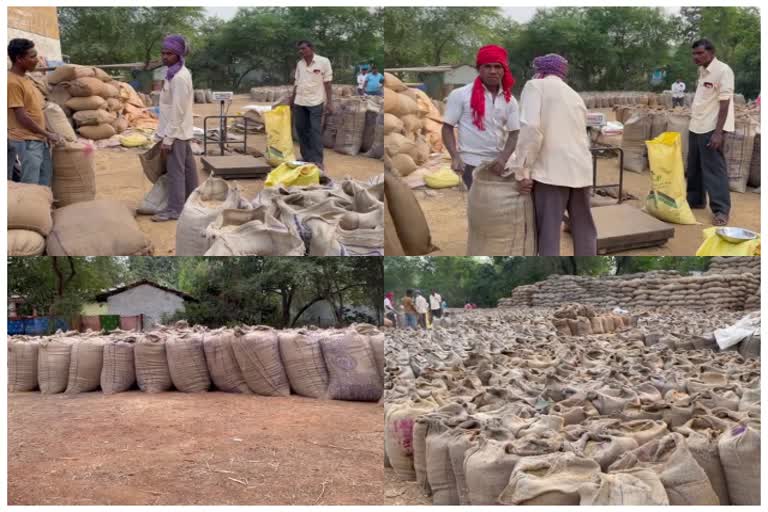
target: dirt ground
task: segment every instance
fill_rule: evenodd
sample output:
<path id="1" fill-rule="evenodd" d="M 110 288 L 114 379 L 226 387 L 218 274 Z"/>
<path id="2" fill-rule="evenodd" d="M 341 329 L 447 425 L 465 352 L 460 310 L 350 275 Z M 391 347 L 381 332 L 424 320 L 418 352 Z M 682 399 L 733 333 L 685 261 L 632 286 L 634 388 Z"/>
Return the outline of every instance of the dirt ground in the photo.
<path id="1" fill-rule="evenodd" d="M 414 190 L 415 194 L 424 212 L 432 234 L 432 241 L 440 250 L 430 254 L 437 256 L 442 255 L 465 256 L 466 251 L 468 227 L 467 222 L 467 192 L 455 188 L 437 191 L 427 190 Z M 677 256 L 693 256 L 703 241 L 702 230 L 711 226 L 711 212 L 707 210 L 692 210 L 700 225 L 674 225 L 676 235 L 663 246 L 616 253 L 622 255 Z M 746 194 L 731 192 L 732 206 L 729 225 L 760 232 L 760 195 L 749 191 Z M 648 192 L 650 185 L 650 175 L 624 171 L 624 191 L 638 198 L 624 202 L 641 209 L 643 205 L 642 200 Z M 611 159 L 598 159 L 598 185 L 602 183 L 618 183 L 618 158 Z M 561 241 L 561 255 L 566 256 L 573 255 L 573 246 L 570 234 L 563 231 Z M 613 112 L 609 110 L 601 110 L 613 120 Z"/>
<path id="2" fill-rule="evenodd" d="M 144 149 L 109 148 L 96 151 L 96 198 L 108 198 L 121 200 L 136 208 L 153 184 L 144 176 L 138 156 Z M 356 179 L 365 180 L 383 172 L 383 161 L 362 156 L 348 156 L 326 149 L 324 155 L 327 174 L 333 178 L 340 179 L 349 176 Z M 140 227 L 145 234 L 153 243 L 156 256 L 175 255 L 175 242 L 176 222 L 155 223 L 150 220 L 150 216 L 139 215 L 137 219 Z M 219 114 L 219 106 L 215 104 L 194 104 L 194 113 L 199 117 L 195 117 L 195 126 L 203 128 L 203 116 Z M 236 181 L 244 190 L 244 196 L 251 200 L 263 187 L 263 180 L 245 179 Z M 264 152 L 267 138 L 262 133 L 248 136 L 248 148 Z M 236 95 L 229 112 L 233 116 L 245 105 L 252 104 L 248 95 Z M 196 157 L 200 183 L 209 175 L 203 171 L 200 158 Z M 301 155 L 296 145 L 296 156 Z"/>
<path id="3" fill-rule="evenodd" d="M 47 396 L 36 393 L 8 394 L 8 505 L 381 505 L 383 483 L 383 411 L 380 404 L 316 400 L 302 397 L 272 398 L 214 392 L 195 394 L 173 392 L 151 395 L 135 391 L 108 396 L 98 393 Z"/>
<path id="4" fill-rule="evenodd" d="M 384 487 L 384 494 L 383 505 L 388 506 L 413 505 L 432 505 L 432 501 L 430 497 L 425 496 L 416 483 L 403 481 L 398 478 L 392 468 L 384 468 L 384 475 L 385 482 Z"/>

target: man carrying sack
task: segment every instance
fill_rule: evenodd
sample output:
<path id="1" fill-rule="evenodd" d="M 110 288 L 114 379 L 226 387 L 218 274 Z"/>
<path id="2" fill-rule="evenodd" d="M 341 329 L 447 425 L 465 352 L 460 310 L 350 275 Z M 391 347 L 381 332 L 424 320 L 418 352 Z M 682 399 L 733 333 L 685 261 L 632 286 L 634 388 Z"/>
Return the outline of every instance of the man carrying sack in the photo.
<path id="1" fill-rule="evenodd" d="M 521 95 L 520 108 L 521 131 L 518 154 L 513 159 L 516 167 L 529 169 L 533 180 L 533 193 L 539 256 L 560 256 L 560 242 L 563 213 L 568 210 L 576 256 L 595 256 L 597 249 L 597 234 L 590 207 L 591 188 L 593 183 L 592 160 L 586 126 L 586 107 L 580 95 L 567 85 L 565 81 L 568 71 L 568 61 L 560 55 L 549 54 L 534 59 L 534 78 L 526 83 Z"/>
<path id="2" fill-rule="evenodd" d="M 452 169 L 462 177 L 467 189 L 471 189 L 473 169 L 484 162 L 493 162 L 491 169 L 497 175 L 501 174 L 508 159 L 515 149 L 519 127 L 518 104 L 511 92 L 515 80 L 509 69 L 506 49 L 490 44 L 479 49 L 476 59 L 478 77 L 471 83 L 451 92 L 446 101 L 446 108 L 443 118 L 442 136 L 444 144 L 452 159 Z M 458 146 L 454 133 L 454 128 L 458 128 Z"/>
<path id="3" fill-rule="evenodd" d="M 154 222 L 164 222 L 178 219 L 182 211 L 187 198 L 198 185 L 197 169 L 190 143 L 193 138 L 193 85 L 190 72 L 185 66 L 184 58 L 188 53 L 188 44 L 182 35 L 170 35 L 164 39 L 161 52 L 163 65 L 168 67 L 160 96 L 160 108 L 158 129 L 155 138 L 161 140 L 161 151 L 167 170 L 168 196 L 168 208 L 151 217 Z"/>

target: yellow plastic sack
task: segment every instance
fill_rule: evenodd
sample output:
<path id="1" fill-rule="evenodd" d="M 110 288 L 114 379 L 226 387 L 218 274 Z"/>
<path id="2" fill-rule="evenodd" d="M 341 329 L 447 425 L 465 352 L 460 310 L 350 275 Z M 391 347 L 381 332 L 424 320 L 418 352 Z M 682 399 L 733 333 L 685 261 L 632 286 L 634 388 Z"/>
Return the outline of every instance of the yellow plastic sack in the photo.
<path id="1" fill-rule="evenodd" d="M 645 208 L 650 214 L 663 221 L 679 224 L 691 225 L 697 222 L 687 202 L 682 155 L 681 135 L 676 132 L 665 132 L 652 140 L 646 141 L 651 175 L 651 191 L 647 197 Z"/>
<path id="2" fill-rule="evenodd" d="M 291 110 L 289 106 L 285 105 L 280 105 L 270 111 L 264 113 L 263 115 L 267 140 L 267 150 L 265 156 L 268 162 L 272 167 L 276 167 L 287 161 L 295 160 L 294 147 L 292 137 Z"/>
<path id="3" fill-rule="evenodd" d="M 450 188 L 459 185 L 460 179 L 458 175 L 454 171 L 449 168 L 441 168 L 438 172 L 424 176 L 424 181 L 428 187 L 435 189 Z"/>
<path id="4" fill-rule="evenodd" d="M 703 234 L 705 239 L 697 251 L 695 256 L 760 256 L 760 237 L 755 239 L 739 243 L 734 243 L 726 241 L 716 234 L 717 227 L 711 227 L 703 230 Z"/>
<path id="5" fill-rule="evenodd" d="M 123 137 L 120 138 L 120 142 L 123 147 L 140 147 L 146 145 L 148 141 L 147 137 L 139 133 L 134 134 Z"/>
<path id="6" fill-rule="evenodd" d="M 319 184 L 320 176 L 320 170 L 316 165 L 310 164 L 296 165 L 290 162 L 287 162 L 280 165 L 268 174 L 265 184 L 266 187 L 270 187 L 282 185 L 287 187 L 292 186 L 307 186 Z"/>

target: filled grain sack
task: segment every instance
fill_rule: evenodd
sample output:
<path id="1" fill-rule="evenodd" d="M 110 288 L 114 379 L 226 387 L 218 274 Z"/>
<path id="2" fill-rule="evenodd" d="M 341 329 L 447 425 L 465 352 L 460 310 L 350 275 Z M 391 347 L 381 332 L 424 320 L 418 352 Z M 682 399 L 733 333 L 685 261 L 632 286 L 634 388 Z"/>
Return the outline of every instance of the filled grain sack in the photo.
<path id="1" fill-rule="evenodd" d="M 71 143 L 55 145 L 53 151 L 53 166 L 54 170 L 52 188 L 54 200 L 57 208 L 84 201 L 92 201 L 95 197 L 95 174 L 94 167 L 95 149 L 91 144 Z"/>
<path id="2" fill-rule="evenodd" d="M 202 256 L 210 247 L 209 241 L 205 237 L 206 228 L 226 209 L 236 209 L 241 207 L 240 193 L 239 189 L 223 179 L 211 176 L 196 189 L 192 193 L 187 200 L 177 223 L 176 238 L 176 256 Z"/>
<path id="3" fill-rule="evenodd" d="M 72 97 L 64 103 L 66 107 L 76 112 L 81 111 L 86 111 L 103 109 L 107 108 L 108 102 L 100 96 L 89 96 L 87 97 Z"/>
<path id="4" fill-rule="evenodd" d="M 168 363 L 165 338 L 152 334 L 148 334 L 138 340 L 134 348 L 134 354 L 136 378 L 137 383 L 140 389 L 145 392 L 154 393 L 166 391 L 172 389 L 172 383 Z"/>
<path id="5" fill-rule="evenodd" d="M 549 454 L 522 458 L 514 468 L 509 483 L 499 497 L 499 503 L 507 505 L 569 505 L 573 506 L 580 505 L 583 486 L 592 482 L 598 477 L 601 471 L 599 465 L 593 460 L 579 457 L 571 452 Z"/>
<path id="6" fill-rule="evenodd" d="M 669 501 L 664 487 L 658 475 L 651 470 L 642 468 L 599 474 L 597 482 L 584 484 L 581 488 L 582 499 L 580 504 L 589 506 L 614 505 L 669 505 Z"/>
<path id="7" fill-rule="evenodd" d="M 9 339 L 7 344 L 8 348 L 8 392 L 32 391 L 38 388 L 38 359 L 39 343 L 36 341 L 29 341 L 17 342 Z"/>
<path id="8" fill-rule="evenodd" d="M 731 505 L 760 505 L 760 431 L 744 424 L 739 424 L 726 430 L 718 441 L 718 450 L 725 475 Z"/>
<path id="9" fill-rule="evenodd" d="M 263 329 L 251 331 L 245 331 L 237 329 L 233 335 L 232 346 L 236 363 L 243 376 L 248 388 L 254 393 L 264 396 L 289 396 L 291 387 L 280 354 L 280 344 L 277 332 L 271 329 Z"/>
<path id="10" fill-rule="evenodd" d="M 467 210 L 469 234 L 467 252 L 468 256 L 536 256 L 536 229 L 532 195 L 519 193 L 514 175 L 505 178 L 493 174 L 486 163 L 477 167 L 473 172 L 473 184 L 469 192 Z"/>
<path id="11" fill-rule="evenodd" d="M 226 392 L 251 393 L 235 357 L 233 347 L 236 336 L 232 330 L 219 330 L 207 334 L 203 340 L 203 347 L 205 354 L 205 359 L 211 379 L 218 390 Z"/>
<path id="12" fill-rule="evenodd" d="M 65 391 L 67 387 L 69 377 L 70 359 L 72 344 L 70 339 L 45 338 L 40 344 L 38 351 L 38 384 L 42 394 L 50 394 L 61 393 Z"/>
<path id="13" fill-rule="evenodd" d="M 128 339 L 124 340 L 111 340 L 103 346 L 103 362 L 100 379 L 100 383 L 101 389 L 104 394 L 112 394 L 127 391 L 132 388 L 136 381 L 136 373 L 134 355 L 134 348 L 135 344 L 133 339 Z"/>
<path id="14" fill-rule="evenodd" d="M 48 129 L 60 135 L 66 142 L 76 142 L 77 136 L 61 106 L 54 102 L 47 102 L 43 111 Z"/>
<path id="15" fill-rule="evenodd" d="M 73 116 L 73 118 L 78 127 L 89 126 L 94 126 L 102 124 L 110 124 L 115 122 L 117 118 L 115 114 L 107 110 L 100 109 L 96 110 L 84 110 L 76 112 Z"/>
<path id="16" fill-rule="evenodd" d="M 385 404 L 384 438 L 385 452 L 392 468 L 399 479 L 407 481 L 416 481 L 416 474 L 414 464 L 414 426 L 418 417 L 437 408 L 436 402 L 431 397 L 425 399 L 417 398 L 397 403 Z"/>
<path id="17" fill-rule="evenodd" d="M 749 179 L 756 129 L 759 124 L 754 122 L 748 117 L 737 117 L 735 124 L 735 131 L 725 134 L 723 152 L 726 162 L 730 190 L 741 193 L 746 192 L 747 184 Z"/>
<path id="18" fill-rule="evenodd" d="M 63 113 L 68 117 L 72 115 L 72 109 L 67 106 L 67 102 L 73 98 L 69 93 L 68 89 L 61 84 L 59 84 L 52 87 L 48 95 L 48 101 L 57 104 L 61 108 Z M 69 120 L 67 120 L 68 124 Z"/>
<path id="19" fill-rule="evenodd" d="M 132 210 L 120 202 L 106 199 L 73 204 L 53 211 L 54 227 L 47 239 L 47 253 L 51 256 L 138 256 L 151 255 L 153 251 L 151 243 L 145 237 L 135 220 Z"/>
<path id="20" fill-rule="evenodd" d="M 120 112 L 124 109 L 124 105 L 122 100 L 118 98 L 107 98 L 107 110 L 111 112 L 116 113 Z"/>
<path id="21" fill-rule="evenodd" d="M 385 200 L 385 211 L 384 228 L 385 232 L 384 237 L 384 253 L 388 256 L 404 256 L 405 252 L 399 239 L 397 233 L 387 202 Z"/>
<path id="22" fill-rule="evenodd" d="M 171 335 L 166 340 L 166 349 L 168 360 L 168 366 L 174 387 L 179 391 L 192 393 L 205 392 L 210 388 L 211 383 L 206 362 L 203 346 L 203 335 L 194 333 L 185 335 Z"/>
<path id="23" fill-rule="evenodd" d="M 368 158 L 382 158 L 384 151 L 384 112 L 374 112 L 368 111 L 366 114 L 366 126 L 360 151 Z"/>
<path id="24" fill-rule="evenodd" d="M 323 355 L 319 339 L 314 336 L 302 332 L 290 331 L 281 331 L 278 336 L 280 355 L 292 390 L 297 394 L 312 398 L 328 399 L 328 383 L 329 379 L 328 370 Z"/>
<path id="25" fill-rule="evenodd" d="M 67 82 L 81 78 L 90 77 L 95 77 L 95 68 L 91 67 L 71 64 L 65 64 L 60 66 L 59 66 L 51 72 L 47 73 L 46 77 L 49 84 L 53 85 L 58 84 L 61 82 Z"/>
<path id="26" fill-rule="evenodd" d="M 104 123 L 102 124 L 80 126 L 76 131 L 83 137 L 92 140 L 101 140 L 109 138 L 116 134 L 116 130 L 111 124 Z"/>
<path id="27" fill-rule="evenodd" d="M 108 84 L 94 77 L 83 77 L 68 82 L 68 90 L 73 97 L 81 97 L 100 96 L 104 98 L 110 97 L 106 94 L 110 93 L 107 88 Z"/>
<path id="28" fill-rule="evenodd" d="M 329 378 L 328 394 L 330 399 L 357 401 L 377 401 L 382 397 L 383 389 L 376 366 L 376 361 L 368 341 L 364 336 L 350 333 L 321 338 L 320 342 L 325 363 L 328 370 Z"/>
<path id="29" fill-rule="evenodd" d="M 711 484 L 719 499 L 721 505 L 731 505 L 725 475 L 720 458 L 718 448 L 718 440 L 727 428 L 723 422 L 712 416 L 697 416 L 674 430 L 684 436 L 691 453 L 707 475 Z"/>
<path id="30" fill-rule="evenodd" d="M 390 173 L 384 173 L 386 198 L 398 238 L 406 255 L 425 255 L 439 249 L 432 244 L 430 231 L 422 210 L 412 190 L 401 180 Z"/>
<path id="31" fill-rule="evenodd" d="M 687 166 L 688 151 L 689 145 L 689 135 L 690 113 L 686 113 L 673 111 L 667 114 L 667 126 L 666 131 L 679 133 L 681 137 L 681 149 L 684 167 Z"/>
<path id="32" fill-rule="evenodd" d="M 384 142 L 385 152 L 391 157 L 400 154 L 407 154 L 412 158 L 417 155 L 416 142 L 399 133 L 391 133 L 386 137 Z"/>
<path id="33" fill-rule="evenodd" d="M 648 112 L 636 111 L 624 122 L 623 142 L 624 158 L 624 169 L 635 172 L 643 172 L 648 169 L 647 152 L 645 142 L 651 138 L 652 118 Z"/>
<path id="34" fill-rule="evenodd" d="M 324 123 L 322 135 L 323 145 L 326 148 L 332 149 L 336 142 L 336 138 L 341 120 L 342 109 L 341 106 L 343 102 L 338 98 L 336 98 L 332 101 L 334 108 L 333 114 L 324 113 Z"/>
<path id="35" fill-rule="evenodd" d="M 100 384 L 103 361 L 103 353 L 104 341 L 97 339 L 84 339 L 72 344 L 68 381 L 66 392 L 72 394 L 84 392 L 94 391 L 99 388 Z"/>
<path id="36" fill-rule="evenodd" d="M 406 177 L 416 170 L 418 166 L 414 160 L 410 155 L 403 153 L 393 155 L 390 160 L 392 169 L 396 170 L 400 177 Z"/>
<path id="37" fill-rule="evenodd" d="M 752 159 L 750 163 L 748 185 L 752 187 L 761 187 L 761 178 L 760 171 L 761 167 L 760 162 L 760 157 L 761 153 L 760 146 L 761 135 L 758 130 L 754 138 Z"/>
<path id="38" fill-rule="evenodd" d="M 638 467 L 651 469 L 656 472 L 664 485 L 671 505 L 719 505 L 719 500 L 705 472 L 693 457 L 682 435 L 678 433 L 672 433 L 644 444 L 632 451 L 624 454 L 620 459 L 610 466 L 609 471 L 630 469 Z"/>
<path id="39" fill-rule="evenodd" d="M 340 120 L 337 130 L 336 138 L 334 146 L 334 151 L 344 154 L 355 156 L 360 152 L 363 140 L 366 122 L 367 103 L 364 101 L 346 101 L 341 105 Z"/>
<path id="40" fill-rule="evenodd" d="M 8 205 L 7 212 L 7 230 L 16 229 L 34 231 L 46 237 L 54 226 L 51 214 L 51 208 L 53 201 L 53 196 L 49 187 L 32 184 L 7 181 L 7 190 Z"/>
<path id="41" fill-rule="evenodd" d="M 8 256 L 38 256 L 44 254 L 46 242 L 44 237 L 37 232 L 33 231 L 13 229 L 7 231 L 7 252 Z"/>
<path id="42" fill-rule="evenodd" d="M 205 229 L 205 235 L 210 245 L 209 249 L 205 252 L 205 256 L 305 256 L 306 248 L 304 242 L 294 231 L 290 230 L 270 213 L 268 207 L 261 205 L 254 209 L 228 209 L 221 212 L 211 224 Z"/>
<path id="43" fill-rule="evenodd" d="M 369 336 L 369 341 L 376 364 L 377 371 L 383 384 L 384 378 L 384 369 L 386 364 L 385 355 L 385 342 L 386 338 L 384 334 L 374 334 Z"/>
<path id="44" fill-rule="evenodd" d="M 404 130 L 404 125 L 402 121 L 393 114 L 385 113 L 384 116 L 384 135 L 387 136 L 392 133 L 398 133 L 402 134 Z"/>
<path id="45" fill-rule="evenodd" d="M 389 89 L 395 92 L 403 92 L 409 88 L 398 78 L 394 75 L 388 72 L 384 72 L 384 87 Z"/>
<path id="46" fill-rule="evenodd" d="M 168 202 L 168 194 L 167 175 L 162 175 L 157 180 L 153 186 L 143 199 L 136 212 L 141 215 L 153 215 L 167 210 Z"/>
<path id="47" fill-rule="evenodd" d="M 139 158 L 145 175 L 150 182 L 155 183 L 162 175 L 166 173 L 166 156 L 161 152 L 162 141 L 158 142 L 145 152 L 139 155 Z"/>

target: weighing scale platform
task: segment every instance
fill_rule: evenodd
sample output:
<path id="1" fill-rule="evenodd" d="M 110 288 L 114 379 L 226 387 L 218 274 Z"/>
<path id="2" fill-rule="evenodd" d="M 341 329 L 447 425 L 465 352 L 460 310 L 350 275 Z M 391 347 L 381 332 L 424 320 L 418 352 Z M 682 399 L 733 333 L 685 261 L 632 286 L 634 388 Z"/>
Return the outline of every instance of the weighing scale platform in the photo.
<path id="1" fill-rule="evenodd" d="M 228 179 L 263 178 L 273 169 L 262 156 L 258 158 L 247 155 L 240 155 L 218 156 L 207 155 L 201 157 L 202 166 L 207 172 L 212 173 L 221 178 Z"/>
<path id="2" fill-rule="evenodd" d="M 674 236 L 674 227 L 670 224 L 661 221 L 631 205 L 621 204 L 592 208 L 592 214 L 597 230 L 597 253 L 603 255 L 628 250 L 650 247 L 661 246 Z"/>

